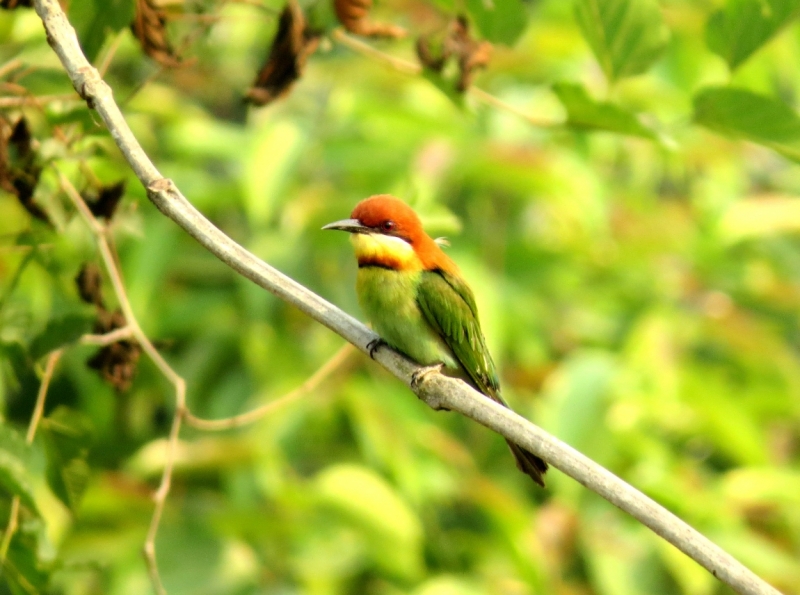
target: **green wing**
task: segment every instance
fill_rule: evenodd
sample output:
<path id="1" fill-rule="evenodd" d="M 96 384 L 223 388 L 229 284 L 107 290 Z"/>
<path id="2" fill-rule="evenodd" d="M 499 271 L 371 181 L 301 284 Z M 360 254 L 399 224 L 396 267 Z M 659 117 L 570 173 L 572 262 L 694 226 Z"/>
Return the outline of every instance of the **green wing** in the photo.
<path id="1" fill-rule="evenodd" d="M 443 271 L 424 271 L 418 289 L 417 301 L 425 319 L 444 340 L 468 375 L 480 391 L 501 402 L 499 395 L 499 384 L 495 367 L 487 348 L 480 327 L 475 299 L 469 287 L 460 279 Z"/>
<path id="2" fill-rule="evenodd" d="M 417 299 L 418 304 L 426 320 L 431 326 L 445 341 L 478 390 L 502 404 L 506 405 L 500 396 L 499 385 L 495 368 L 486 346 L 480 327 L 474 296 L 468 286 L 461 280 L 443 271 L 427 271 L 422 273 Z M 539 485 L 544 486 L 543 474 L 547 471 L 548 465 L 544 460 L 507 440 L 516 460 L 518 468 L 528 475 Z"/>

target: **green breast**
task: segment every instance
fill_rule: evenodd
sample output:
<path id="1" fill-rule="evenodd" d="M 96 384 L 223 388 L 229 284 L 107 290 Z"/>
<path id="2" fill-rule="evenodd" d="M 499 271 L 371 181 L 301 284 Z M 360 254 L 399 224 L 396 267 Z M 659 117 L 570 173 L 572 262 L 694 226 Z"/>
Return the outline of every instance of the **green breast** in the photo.
<path id="1" fill-rule="evenodd" d="M 357 280 L 357 293 L 361 307 L 372 324 L 375 331 L 391 346 L 422 365 L 430 365 L 441 362 L 452 368 L 459 368 L 450 350 L 425 320 L 424 316 L 417 303 L 417 288 L 419 283 L 421 272 L 406 272 L 371 266 L 359 268 Z"/>

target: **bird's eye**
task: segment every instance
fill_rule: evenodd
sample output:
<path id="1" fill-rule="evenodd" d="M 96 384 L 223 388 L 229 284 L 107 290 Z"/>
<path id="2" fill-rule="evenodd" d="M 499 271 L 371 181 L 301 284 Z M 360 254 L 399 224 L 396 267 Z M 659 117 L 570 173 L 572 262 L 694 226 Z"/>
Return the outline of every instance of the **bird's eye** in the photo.
<path id="1" fill-rule="evenodd" d="M 394 230 L 396 226 L 396 225 L 393 221 L 389 220 L 385 221 L 381 224 L 381 229 L 386 232 L 389 232 Z"/>

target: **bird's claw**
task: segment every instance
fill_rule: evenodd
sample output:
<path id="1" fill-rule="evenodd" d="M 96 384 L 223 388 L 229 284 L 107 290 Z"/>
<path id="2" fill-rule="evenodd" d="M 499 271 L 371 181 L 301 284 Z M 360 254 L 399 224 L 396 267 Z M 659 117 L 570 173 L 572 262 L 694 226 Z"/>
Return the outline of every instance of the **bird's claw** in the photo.
<path id="1" fill-rule="evenodd" d="M 372 359 L 375 359 L 375 353 L 382 347 L 387 346 L 387 343 L 383 339 L 379 337 L 370 341 L 366 346 L 369 354 Z"/>
<path id="2" fill-rule="evenodd" d="M 433 373 L 440 373 L 445 364 L 442 363 L 436 364 L 420 368 L 416 370 L 412 373 L 410 386 L 415 392 L 420 390 L 422 381 L 429 375 Z"/>

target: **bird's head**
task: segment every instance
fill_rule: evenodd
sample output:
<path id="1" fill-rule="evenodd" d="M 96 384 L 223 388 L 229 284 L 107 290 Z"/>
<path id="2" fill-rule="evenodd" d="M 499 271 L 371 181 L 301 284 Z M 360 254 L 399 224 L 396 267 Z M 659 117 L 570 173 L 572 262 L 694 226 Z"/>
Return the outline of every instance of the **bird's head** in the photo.
<path id="1" fill-rule="evenodd" d="M 376 195 L 361 201 L 353 210 L 349 219 L 334 222 L 324 226 L 322 230 L 339 230 L 349 232 L 358 258 L 359 266 L 379 266 L 385 268 L 405 270 L 416 270 L 438 268 L 449 268 L 451 262 L 425 232 L 418 216 L 406 203 L 389 195 Z"/>

